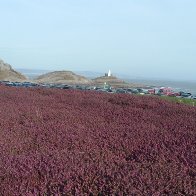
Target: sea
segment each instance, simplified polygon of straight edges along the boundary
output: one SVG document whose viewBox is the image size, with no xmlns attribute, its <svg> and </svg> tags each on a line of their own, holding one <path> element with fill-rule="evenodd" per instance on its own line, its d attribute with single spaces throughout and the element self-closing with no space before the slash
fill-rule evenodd
<svg viewBox="0 0 196 196">
<path fill-rule="evenodd" d="M 127 82 L 133 83 L 142 84 L 146 85 L 150 87 L 158 87 L 156 88 L 163 87 L 171 87 L 174 91 L 179 92 L 179 91 L 188 92 L 192 93 L 192 95 L 196 96 L 196 80 L 194 81 L 177 81 L 167 80 L 151 79 L 137 78 L 129 77 L 122 75 L 120 75 L 116 77 L 118 77 L 123 80 Z M 52 70 L 47 70 L 21 69 L 17 69 L 17 70 L 31 79 L 33 79 L 37 77 L 42 74 L 50 72 Z M 75 73 L 82 75 L 88 78 L 95 78 L 100 76 L 104 74 L 101 73 L 85 71 L 76 71 Z"/>
</svg>

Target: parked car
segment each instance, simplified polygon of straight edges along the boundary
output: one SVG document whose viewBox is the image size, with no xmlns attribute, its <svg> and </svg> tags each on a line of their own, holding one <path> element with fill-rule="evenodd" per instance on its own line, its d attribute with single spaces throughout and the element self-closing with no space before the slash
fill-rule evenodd
<svg viewBox="0 0 196 196">
<path fill-rule="evenodd" d="M 109 92 L 107 90 L 103 88 L 100 88 L 95 91 L 102 92 Z"/>
<path fill-rule="evenodd" d="M 117 89 L 116 88 L 115 93 L 123 93 L 121 94 L 127 93 L 127 91 L 123 89 Z"/>
<path fill-rule="evenodd" d="M 159 89 L 157 94 L 160 95 L 168 95 L 172 93 L 173 93 L 173 92 L 172 88 L 168 87 L 162 87 Z"/>
<path fill-rule="evenodd" d="M 81 90 L 85 90 L 85 87 L 80 85 L 76 85 L 75 87 L 74 85 L 74 89 Z"/>
<path fill-rule="evenodd" d="M 85 90 L 94 90 L 94 87 L 92 86 L 87 86 L 86 85 Z"/>
<path fill-rule="evenodd" d="M 7 82 L 6 81 L 5 86 L 15 86 L 13 82 Z"/>
<path fill-rule="evenodd" d="M 154 96 L 155 92 L 155 89 L 148 89 L 148 94 L 153 94 Z"/>
<path fill-rule="evenodd" d="M 184 93 L 184 92 L 179 95 L 182 97 L 191 97 L 193 95 L 190 93 Z"/>
<path fill-rule="evenodd" d="M 140 92 L 136 89 L 133 89 L 130 88 L 126 89 L 127 93 L 132 94 L 138 94 Z"/>
<path fill-rule="evenodd" d="M 68 85 L 64 85 L 63 88 L 64 89 L 73 89 L 73 87 Z"/>
<path fill-rule="evenodd" d="M 181 96 L 180 95 L 180 93 L 178 92 L 170 92 L 166 95 L 173 97 Z"/>
<path fill-rule="evenodd" d="M 148 94 L 148 92 L 149 94 L 148 89 L 137 88 L 139 89 L 137 89 L 139 93 L 139 94 L 144 95 L 144 94 Z"/>
</svg>

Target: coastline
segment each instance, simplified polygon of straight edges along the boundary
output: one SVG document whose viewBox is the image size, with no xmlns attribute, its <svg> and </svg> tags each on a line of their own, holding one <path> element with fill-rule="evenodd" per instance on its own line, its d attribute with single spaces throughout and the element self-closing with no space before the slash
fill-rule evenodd
<svg viewBox="0 0 196 196">
<path fill-rule="evenodd" d="M 176 91 L 178 91 L 191 92 L 195 97 L 196 95 L 196 81 L 178 81 L 164 80 L 160 79 L 162 80 L 155 79 L 157 80 L 149 79 L 142 79 L 144 78 L 138 79 L 134 79 L 121 77 L 121 79 L 125 81 L 126 82 L 133 84 L 133 83 L 138 84 L 142 84 L 143 86 L 158 87 L 170 87 Z M 30 79 L 33 79 L 42 74 L 49 72 L 46 70 L 23 70 L 19 69 L 19 71 L 23 73 L 25 75 Z"/>
</svg>

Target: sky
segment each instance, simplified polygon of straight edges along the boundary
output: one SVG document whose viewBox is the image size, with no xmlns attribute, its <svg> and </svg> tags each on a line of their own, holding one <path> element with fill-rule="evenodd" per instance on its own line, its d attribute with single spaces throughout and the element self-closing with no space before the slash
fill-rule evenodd
<svg viewBox="0 0 196 196">
<path fill-rule="evenodd" d="M 110 68 L 113 73 L 117 73 L 129 75 L 131 77 L 140 77 L 183 80 L 196 80 L 196 0 L 0 0 L 0 58 L 11 65 L 15 68 L 57 70 L 85 71 L 100 72 L 106 73 Z"/>
</svg>

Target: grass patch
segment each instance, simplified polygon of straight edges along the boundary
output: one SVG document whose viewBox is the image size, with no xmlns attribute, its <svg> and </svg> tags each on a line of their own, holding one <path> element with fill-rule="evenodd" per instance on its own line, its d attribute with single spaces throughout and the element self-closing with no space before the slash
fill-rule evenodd
<svg viewBox="0 0 196 196">
<path fill-rule="evenodd" d="M 196 106 L 196 100 L 192 99 L 182 98 L 174 97 L 164 96 L 160 96 L 160 98 L 170 101 L 180 103 L 187 104 L 192 106 Z"/>
</svg>

